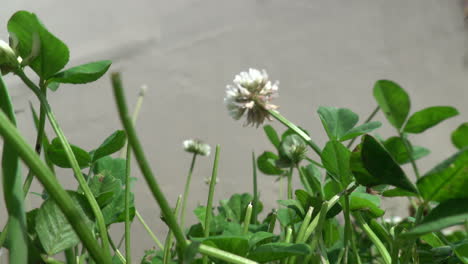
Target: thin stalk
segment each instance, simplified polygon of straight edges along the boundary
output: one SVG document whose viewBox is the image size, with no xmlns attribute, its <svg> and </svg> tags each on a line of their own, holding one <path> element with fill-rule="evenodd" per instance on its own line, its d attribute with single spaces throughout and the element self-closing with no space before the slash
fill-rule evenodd
<svg viewBox="0 0 468 264">
<path fill-rule="evenodd" d="M 205 256 L 208 256 L 213 257 L 226 262 L 236 264 L 259 264 L 256 262 L 248 259 L 219 249 L 202 244 L 200 244 L 198 251 Z"/>
<path fill-rule="evenodd" d="M 349 195 L 345 194 L 344 197 L 344 205 L 343 212 L 345 221 L 344 234 L 344 252 L 343 263 L 348 263 L 348 259 L 350 240 L 352 244 L 352 231 L 350 215 L 350 206 Z"/>
<path fill-rule="evenodd" d="M 314 150 L 319 157 L 321 157 L 321 151 L 320 149 L 312 140 L 307 134 L 294 124 L 281 115 L 280 113 L 275 110 L 267 110 L 272 116 L 284 125 L 292 130 L 298 135 L 305 140 L 308 145 Z"/>
<path fill-rule="evenodd" d="M 185 227 L 185 223 L 186 207 L 188 197 L 190 188 L 191 179 L 195 164 L 197 155 L 197 153 L 193 153 L 193 155 L 189 171 L 186 180 L 183 197 L 181 213 L 180 224 L 183 229 Z"/>
<path fill-rule="evenodd" d="M 350 183 L 350 187 L 349 187 L 341 193 L 337 194 L 331 198 L 328 202 L 328 209 L 326 210 L 330 210 L 338 201 L 341 196 L 345 194 L 350 193 L 355 190 L 358 186 L 359 185 L 351 184 Z M 317 226 L 318 224 L 318 219 L 316 216 L 312 221 L 307 228 L 305 232 L 305 236 L 304 238 L 306 242 L 309 237 L 310 237 Z"/>
<path fill-rule="evenodd" d="M 161 250 L 165 248 L 164 247 L 162 243 L 160 241 L 152 231 L 144 220 L 140 213 L 136 210 L 135 214 L 140 222 L 142 224 L 146 231 L 148 233 L 155 243 Z"/>
<path fill-rule="evenodd" d="M 277 216 L 277 211 L 274 209 L 273 213 L 268 226 L 268 231 L 269 233 L 273 233 L 273 230 L 274 232 Z"/>
<path fill-rule="evenodd" d="M 145 95 L 147 90 L 147 86 L 146 85 L 142 85 L 144 86 L 141 86 L 137 101 L 133 111 L 132 118 L 132 123 L 135 124 L 138 118 Z M 120 154 L 121 159 L 122 158 L 126 157 L 126 154 L 128 142 L 127 140 Z"/>
<path fill-rule="evenodd" d="M 46 112 L 45 108 L 42 103 L 41 103 L 39 115 L 39 121 L 37 129 L 37 133 L 35 145 L 35 150 L 38 155 L 40 155 L 42 147 L 42 144 L 43 138 L 45 134 L 45 128 Z M 26 197 L 29 191 L 29 190 L 34 177 L 31 170 L 29 169 L 28 173 L 23 186 L 23 190 L 25 197 Z M 47 97 L 47 86 L 45 86 L 43 81 L 41 79 L 40 84 L 40 89 L 44 96 L 45 97 Z"/>
<path fill-rule="evenodd" d="M 187 243 L 180 227 L 178 224 L 176 219 L 170 208 L 168 203 L 157 182 L 145 156 L 140 142 L 136 134 L 136 132 L 131 119 L 129 115 L 123 91 L 122 84 L 119 73 L 113 73 L 111 77 L 112 81 L 115 99 L 118 107 L 119 116 L 127 134 L 129 143 L 135 155 L 137 161 L 144 177 L 154 197 L 161 209 L 161 211 L 165 218 L 168 226 L 172 230 L 177 241 L 180 246 L 182 251 L 186 250 Z"/>
<path fill-rule="evenodd" d="M 365 121 L 364 124 L 369 123 L 375 116 L 378 112 L 380 108 L 378 107 L 380 106 L 377 106 L 370 115 Z M 357 138 L 356 136 L 355 138 L 354 138 L 348 143 L 347 148 L 350 148 L 353 144 Z"/>
<path fill-rule="evenodd" d="M 251 221 L 252 213 L 252 207 L 253 209 L 252 203 L 249 203 L 249 205 L 247 207 L 245 216 L 243 224 L 243 230 L 242 234 L 245 235 L 248 233 L 249 226 Z"/>
<path fill-rule="evenodd" d="M 27 225 L 24 201 L 24 196 L 22 186 L 22 178 L 20 158 L 17 152 L 10 142 L 5 140 L 3 146 L 1 162 L 1 168 L 3 191 L 3 195 L 9 219 L 8 230 L 10 234 L 10 245 L 8 253 L 10 263 L 26 263 L 28 258 L 28 250 Z M 12 125 L 16 127 L 16 120 L 13 107 L 7 87 L 6 87 L 0 75 L 0 111 L 6 115 Z"/>
<path fill-rule="evenodd" d="M 0 111 L 0 135 L 4 138 L 5 142 L 9 142 L 13 146 L 27 166 L 33 170 L 33 172 L 52 198 L 54 199 L 76 232 L 76 233 L 97 263 L 111 263 L 109 251 L 104 251 L 100 248 L 82 215 L 76 208 L 74 203 L 70 197 L 57 180 L 48 166 L 42 162 L 40 158 L 24 139 L 20 135 L 19 131 L 14 127 L 4 113 Z"/>
<path fill-rule="evenodd" d="M 173 233 L 170 229 L 168 232 L 168 234 L 165 243 L 164 249 L 163 260 L 163 264 L 168 264 L 170 261 L 172 257 L 171 254 L 172 245 L 173 241 Z M 178 196 L 177 203 L 176 201 L 176 206 L 174 210 L 174 214 L 176 218 L 178 217 L 180 210 L 182 198 L 181 196 Z"/>
<path fill-rule="evenodd" d="M 109 240 L 110 244 L 110 245 L 119 259 L 123 264 L 124 264 L 128 263 L 126 262 L 126 258 L 124 257 L 116 246 L 112 239 Z M 130 261 L 129 263 L 131 263 Z"/>
<path fill-rule="evenodd" d="M 291 167 L 288 173 L 287 178 L 287 198 L 289 199 L 293 199 L 292 181 L 293 167 Z"/>
<path fill-rule="evenodd" d="M 292 240 L 292 231 L 293 231 L 291 226 L 288 226 L 286 229 L 284 242 L 286 243 L 290 243 Z M 282 264 L 288 263 L 289 261 L 289 257 L 287 257 L 283 259 L 279 262 Z"/>
<path fill-rule="evenodd" d="M 283 175 L 280 175 L 279 178 L 279 199 L 282 200 L 284 196 L 284 190 Z"/>
<path fill-rule="evenodd" d="M 209 191 L 208 196 L 206 209 L 206 213 L 204 227 L 204 237 L 209 237 L 210 233 L 210 229 L 212 214 L 212 208 L 214 193 L 216 182 L 219 157 L 220 146 L 218 144 L 216 147 L 214 163 L 212 173 L 212 175 L 210 179 Z M 207 256 L 203 256 L 203 264 L 207 264 L 208 260 Z"/>
<path fill-rule="evenodd" d="M 252 224 L 256 224 L 257 223 L 258 207 L 258 193 L 257 174 L 257 170 L 255 153 L 253 152 L 252 151 L 252 155 L 253 175 L 253 209 L 251 222 Z"/>
<path fill-rule="evenodd" d="M 376 247 L 382 258 L 385 264 L 391 264 L 392 262 L 391 256 L 385 246 L 365 221 L 359 212 L 354 213 L 355 218 L 363 230 Z"/>
<path fill-rule="evenodd" d="M 310 243 L 311 251 L 312 249 L 312 254 L 307 256 L 304 262 L 305 263 L 309 263 L 310 260 L 313 256 L 315 259 L 314 252 L 316 248 L 316 247 L 320 246 L 320 244 L 322 237 L 322 232 L 324 223 L 326 219 L 326 215 L 328 211 L 331 207 L 329 202 L 325 201 L 322 205 L 321 209 L 319 213 L 313 220 L 317 220 L 317 224 L 315 229 L 315 233 Z M 319 247 L 319 258 L 323 258 L 321 251 Z M 324 262 L 321 263 L 326 263 L 326 261 Z"/>
<path fill-rule="evenodd" d="M 125 246 L 126 262 L 128 263 L 132 263 L 131 258 L 131 231 L 130 208 L 130 178 L 131 172 L 130 174 L 131 166 L 131 153 L 130 146 L 127 146 L 126 164 L 125 187 L 125 209 L 124 207 L 125 215 Z"/>
<path fill-rule="evenodd" d="M 25 74 L 20 68 L 19 70 L 15 72 L 21 79 L 35 94 L 44 108 L 47 116 L 52 127 L 60 141 L 64 149 L 66 155 L 71 165 L 73 171 L 77 180 L 87 199 L 96 218 L 98 229 L 101 235 L 102 245 L 105 251 L 109 253 L 110 249 L 107 233 L 107 229 L 102 212 L 82 173 L 80 167 L 68 142 L 54 115 L 46 98 L 40 90 Z"/>
<path fill-rule="evenodd" d="M 64 252 L 66 261 L 67 264 L 76 264 L 76 258 L 74 252 L 75 251 L 71 248 L 64 250 Z"/>
<path fill-rule="evenodd" d="M 313 207 L 309 207 L 309 208 L 303 221 L 298 232 L 298 234 L 296 238 L 296 243 L 302 243 L 306 241 L 304 239 L 306 230 L 310 223 L 312 215 L 313 209 Z"/>
<path fill-rule="evenodd" d="M 416 179 L 419 179 L 420 177 L 420 173 L 413 156 L 413 149 L 411 145 L 407 139 L 406 138 L 403 132 L 399 131 L 398 132 L 400 137 L 404 144 L 404 146 L 408 154 L 409 159 L 416 177 Z"/>
<path fill-rule="evenodd" d="M 325 168 L 322 164 L 306 156 L 305 159 L 315 165 L 321 168 Z"/>
</svg>

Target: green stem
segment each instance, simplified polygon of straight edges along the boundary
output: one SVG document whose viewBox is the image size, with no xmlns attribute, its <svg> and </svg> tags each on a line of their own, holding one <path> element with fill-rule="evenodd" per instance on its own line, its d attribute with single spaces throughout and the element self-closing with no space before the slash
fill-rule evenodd
<svg viewBox="0 0 468 264">
<path fill-rule="evenodd" d="M 162 243 L 160 241 L 152 231 L 144 220 L 140 213 L 136 209 L 135 213 L 138 219 L 145 229 L 147 233 L 148 233 L 155 243 L 161 250 L 165 248 L 164 247 Z"/>
<path fill-rule="evenodd" d="M 20 135 L 19 131 L 13 126 L 3 112 L 0 112 L 0 135 L 8 142 L 14 146 L 20 157 L 33 172 L 52 198 L 54 199 L 76 232 L 76 233 L 97 263 L 111 263 L 109 251 L 104 251 L 100 248 L 82 215 L 76 208 L 74 203 L 70 197 L 62 187 L 46 164 L 44 164 L 36 153 Z"/>
<path fill-rule="evenodd" d="M 176 219 L 170 208 L 168 203 L 157 182 L 145 156 L 140 142 L 138 138 L 132 121 L 129 115 L 123 91 L 120 75 L 117 73 L 113 73 L 111 77 L 112 81 L 115 99 L 118 107 L 119 116 L 127 134 L 129 143 L 132 149 L 144 177 L 151 191 L 153 196 L 159 205 L 162 213 L 166 220 L 166 222 L 169 227 L 174 233 L 175 237 L 183 252 L 186 249 L 187 243 L 180 227 L 178 224 Z"/>
<path fill-rule="evenodd" d="M 365 121 L 364 124 L 369 123 L 375 116 L 378 112 L 380 108 L 381 107 L 377 106 L 370 115 Z M 354 138 L 348 143 L 347 148 L 350 148 L 353 144 L 357 138 L 356 136 L 355 138 Z"/>
<path fill-rule="evenodd" d="M 304 218 L 297 235 L 296 239 L 296 243 L 301 243 L 305 242 L 304 239 L 306 230 L 310 223 L 312 217 L 313 207 L 309 207 L 309 208 Z"/>
<path fill-rule="evenodd" d="M 183 228 L 185 227 L 185 223 L 186 207 L 188 197 L 190 188 L 191 179 L 195 164 L 197 155 L 197 153 L 193 153 L 193 155 L 190 167 L 186 181 L 184 191 L 182 205 L 180 223 L 181 227 Z"/>
<path fill-rule="evenodd" d="M 409 142 L 406 138 L 403 132 L 399 131 L 399 136 L 403 142 L 404 144 L 404 146 L 408 154 L 409 159 L 416 177 L 416 179 L 419 179 L 420 177 L 420 173 L 413 156 L 413 149 Z"/>
<path fill-rule="evenodd" d="M 253 175 L 253 209 L 251 222 L 252 224 L 256 224 L 257 223 L 258 207 L 258 193 L 257 174 L 257 170 L 255 153 L 253 152 L 252 151 L 252 155 Z"/>
<path fill-rule="evenodd" d="M 292 181 L 293 167 L 291 167 L 288 173 L 287 178 L 287 198 L 289 199 L 293 199 Z"/>
<path fill-rule="evenodd" d="M 38 155 L 40 155 L 42 147 L 42 141 L 45 134 L 44 127 L 45 129 L 46 112 L 45 108 L 41 103 L 39 115 L 39 121 L 37 129 L 37 133 L 35 145 L 35 150 Z M 31 170 L 29 170 L 25 181 L 23 187 L 23 191 L 26 198 L 33 180 L 34 175 L 33 175 Z M 41 79 L 40 84 L 40 89 L 44 96 L 45 97 L 47 97 L 47 86 L 45 86 L 43 81 Z"/>
<path fill-rule="evenodd" d="M 205 217 L 204 230 L 204 237 L 209 237 L 210 233 L 210 229 L 212 214 L 212 208 L 214 193 L 216 182 L 219 157 L 220 146 L 218 144 L 216 147 L 214 163 L 212 173 L 210 180 L 209 190 L 207 202 Z M 208 260 L 207 256 L 203 256 L 203 264 L 207 264 Z"/>
<path fill-rule="evenodd" d="M 128 263 L 132 263 L 131 258 L 131 232 L 130 209 L 130 179 L 131 171 L 130 173 L 131 167 L 131 155 L 130 146 L 127 146 L 126 164 L 125 187 L 125 242 L 125 246 L 126 262 Z"/>
<path fill-rule="evenodd" d="M 350 214 L 350 206 L 349 195 L 345 193 L 344 198 L 344 206 L 343 210 L 345 223 L 344 232 L 344 252 L 343 263 L 348 263 L 349 245 L 350 240 L 352 244 L 352 234 Z"/>
<path fill-rule="evenodd" d="M 26 216 L 24 202 L 24 196 L 22 188 L 22 178 L 20 158 L 17 152 L 10 142 L 5 139 L 3 146 L 1 162 L 1 170 L 3 190 L 3 195 L 8 215 L 8 222 L 9 242 L 10 246 L 8 251 L 10 263 L 26 263 L 28 258 L 28 249 L 27 226 Z M 0 111 L 6 114 L 10 124 L 16 127 L 16 120 L 13 107 L 7 87 L 6 87 L 0 75 Z"/>
<path fill-rule="evenodd" d="M 252 215 L 252 207 L 253 207 L 251 203 L 249 203 L 249 205 L 247 207 L 245 216 L 243 226 L 243 233 L 241 234 L 245 235 L 248 234 L 249 227 Z"/>
<path fill-rule="evenodd" d="M 73 171 L 77 180 L 87 199 L 96 218 L 98 229 L 101 235 L 102 241 L 102 245 L 105 251 L 108 252 L 110 251 L 109 242 L 107 234 L 107 228 L 101 210 L 82 173 L 79 165 L 68 142 L 55 117 L 46 98 L 37 86 L 26 76 L 22 70 L 18 70 L 16 73 L 21 79 L 35 94 L 38 98 L 41 104 L 44 108 L 47 116 L 52 127 L 60 141 L 63 147 L 68 160 L 70 163 Z"/>
<path fill-rule="evenodd" d="M 385 264 L 391 264 L 392 262 L 391 256 L 385 246 L 365 221 L 359 212 L 354 213 L 355 218 L 361 227 L 362 229 L 373 243 L 382 257 L 383 260 Z"/>
<path fill-rule="evenodd" d="M 259 264 L 256 262 L 237 255 L 221 250 L 216 248 L 201 244 L 198 249 L 201 254 L 219 259 L 220 260 L 235 264 Z"/>
<path fill-rule="evenodd" d="M 74 252 L 75 251 L 71 248 L 64 250 L 64 252 L 66 261 L 67 264 L 76 264 L 76 258 Z"/>
<path fill-rule="evenodd" d="M 124 257 L 116 246 L 112 239 L 111 238 L 109 239 L 110 245 L 119 259 L 123 264 L 126 264 L 127 263 L 125 257 Z M 110 238 L 109 234 L 108 235 Z"/>
<path fill-rule="evenodd" d="M 274 208 L 273 213 L 268 226 L 268 231 L 269 233 L 273 233 L 274 231 L 277 218 L 277 212 Z"/>
<path fill-rule="evenodd" d="M 280 113 L 275 110 L 268 110 L 269 113 L 276 119 L 287 127 L 294 131 L 296 134 L 303 138 L 306 142 L 316 153 L 320 158 L 321 156 L 321 151 L 319 147 L 317 146 L 307 134 L 294 124 L 281 115 Z"/>
<path fill-rule="evenodd" d="M 173 233 L 170 229 L 168 232 L 168 234 L 165 242 L 163 260 L 163 264 L 168 264 L 172 258 L 171 252 L 173 239 Z M 176 218 L 178 217 L 181 205 L 182 198 L 183 197 L 179 196 L 176 202 L 176 206 L 174 210 L 174 214 Z"/>
<path fill-rule="evenodd" d="M 136 104 L 133 111 L 132 118 L 132 123 L 135 124 L 139 115 L 145 94 L 146 94 L 147 87 L 144 84 L 140 89 L 140 90 Z M 123 158 L 126 156 L 128 141 L 126 141 L 124 146 L 120 154 L 120 157 Z"/>
</svg>

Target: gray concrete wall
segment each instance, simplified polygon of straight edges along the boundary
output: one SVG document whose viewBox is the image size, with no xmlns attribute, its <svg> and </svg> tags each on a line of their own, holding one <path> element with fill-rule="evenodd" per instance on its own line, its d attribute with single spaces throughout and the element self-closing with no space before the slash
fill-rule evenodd
<svg viewBox="0 0 468 264">
<path fill-rule="evenodd" d="M 132 1 L 113 1 L 3 0 L 0 9 L 0 39 L 6 39 L 6 22 L 14 11 L 24 9 L 36 12 L 48 28 L 71 47 L 71 65 L 102 59 L 113 59 L 112 71 L 122 71 L 129 102 L 135 102 L 139 88 L 143 83 L 149 86 L 137 127 L 147 155 L 163 188 L 172 204 L 181 193 L 191 157 L 182 150 L 181 144 L 184 139 L 196 137 L 222 146 L 216 200 L 227 197 L 234 192 L 251 191 L 251 173 L 250 154 L 253 149 L 257 154 L 271 147 L 260 129 L 242 127 L 242 122 L 235 122 L 228 116 L 223 103 L 225 85 L 231 82 L 235 74 L 250 67 L 265 68 L 273 80 L 280 80 L 280 97 L 276 100 L 282 114 L 309 130 L 321 147 L 327 140 L 316 113 L 319 105 L 351 108 L 364 118 L 376 107 L 370 90 L 377 79 L 388 78 L 399 82 L 409 93 L 412 99 L 412 111 L 435 105 L 451 105 L 460 109 L 461 115 L 413 138 L 416 143 L 431 148 L 434 152 L 419 163 L 423 172 L 456 150 L 450 145 L 449 134 L 460 123 L 467 120 L 468 107 L 467 70 L 467 31 L 464 18 L 462 1 L 414 0 L 352 0 L 300 0 L 288 1 L 276 0 L 222 1 L 218 0 Z M 64 85 L 49 97 L 58 119 L 70 141 L 89 150 L 120 126 L 117 116 L 108 76 L 100 81 L 86 86 Z M 26 112 L 18 114 L 19 128 L 32 143 L 35 135 L 28 107 L 30 99 L 37 106 L 34 96 L 13 76 L 7 76 L 15 107 Z M 136 184 L 136 203 L 143 216 L 163 240 L 166 229 L 159 220 L 159 211 L 138 171 L 134 168 L 134 175 L 140 179 Z M 193 208 L 199 203 L 205 203 L 207 190 L 202 180 L 210 174 L 213 157 L 200 159 L 195 171 L 189 208 Z M 260 175 L 260 195 L 267 208 L 273 207 L 278 196 L 278 187 L 273 178 Z M 154 246 L 139 223 L 134 222 L 134 256 L 141 256 L 144 249 Z M 387 204 L 388 214 L 406 215 L 405 200 Z M 70 171 L 59 171 L 59 179 L 69 189 L 76 185 Z M 27 203 L 31 208 L 39 205 L 39 198 L 30 194 Z M 384 136 L 394 135 L 393 131 L 386 123 L 379 133 Z M 0 225 L 6 222 L 4 204 L 0 203 Z M 31 191 L 42 190 L 36 182 Z M 122 229 L 116 228 L 116 237 L 120 237 Z M 281 128 L 277 122 L 272 125 Z"/>
</svg>

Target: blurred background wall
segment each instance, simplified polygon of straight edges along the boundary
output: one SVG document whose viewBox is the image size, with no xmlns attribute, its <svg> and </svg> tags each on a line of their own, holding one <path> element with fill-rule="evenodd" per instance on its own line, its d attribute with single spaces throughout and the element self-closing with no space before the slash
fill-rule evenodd
<svg viewBox="0 0 468 264">
<path fill-rule="evenodd" d="M 69 45 L 71 52 L 70 66 L 96 60 L 109 59 L 114 61 L 111 71 L 122 71 L 129 103 L 134 104 L 140 87 L 145 83 L 149 87 L 137 125 L 138 131 L 155 173 L 171 203 L 181 194 L 191 156 L 182 150 L 182 140 L 189 138 L 201 138 L 212 145 L 221 144 L 219 176 L 215 197 L 216 201 L 237 192 L 251 191 L 251 151 L 258 153 L 271 148 L 261 129 L 242 127 L 242 122 L 235 122 L 228 116 L 223 103 L 225 87 L 237 73 L 250 67 L 266 69 L 273 80 L 280 80 L 280 96 L 276 101 L 282 114 L 311 132 L 312 138 L 322 147 L 327 140 L 316 112 L 319 106 L 348 107 L 365 119 L 376 106 L 371 92 L 375 81 L 384 78 L 395 80 L 408 91 L 412 100 L 412 112 L 434 105 L 452 105 L 459 109 L 461 115 L 433 128 L 424 134 L 412 137 L 415 143 L 432 149 L 432 154 L 417 163 L 423 173 L 456 150 L 451 146 L 449 135 L 458 125 L 468 119 L 467 32 L 464 16 L 464 1 L 413 0 L 321 0 L 243 0 L 239 1 L 201 0 L 184 0 L 164 1 L 142 0 L 61 1 L 57 0 L 2 0 L 0 11 L 0 38 L 7 40 L 6 25 L 8 19 L 15 11 L 23 9 L 37 13 L 48 29 Z M 98 82 L 84 86 L 62 85 L 58 91 L 49 95 L 49 100 L 69 140 L 73 143 L 89 150 L 121 126 L 117 117 L 108 74 Z M 9 86 L 18 115 L 19 127 L 30 143 L 34 142 L 35 132 L 28 104 L 39 106 L 32 93 L 13 76 L 8 75 L 5 80 Z M 135 187 L 137 208 L 162 240 L 167 231 L 159 219 L 159 211 L 136 167 L 133 175 L 139 178 Z M 199 158 L 194 174 L 189 209 L 205 202 L 208 188 L 202 180 L 210 175 L 213 159 Z M 273 207 L 278 196 L 278 185 L 273 177 L 259 175 L 260 194 L 267 211 Z M 139 256 L 154 245 L 136 220 L 133 226 L 134 255 Z M 387 216 L 408 214 L 405 200 L 385 204 Z M 60 181 L 69 189 L 77 185 L 70 171 L 59 171 Z M 32 208 L 40 205 L 40 198 L 29 194 L 27 204 Z M 395 134 L 385 122 L 378 133 L 385 137 Z M 0 202 L 0 225 L 4 225 L 7 217 L 4 204 Z M 115 228 L 115 239 L 120 238 L 123 228 Z M 32 191 L 41 192 L 40 184 L 34 183 Z M 277 122 L 271 122 L 274 127 L 284 130 Z M 380 113 L 375 119 L 384 121 Z M 191 215 L 190 223 L 196 219 Z"/>
</svg>

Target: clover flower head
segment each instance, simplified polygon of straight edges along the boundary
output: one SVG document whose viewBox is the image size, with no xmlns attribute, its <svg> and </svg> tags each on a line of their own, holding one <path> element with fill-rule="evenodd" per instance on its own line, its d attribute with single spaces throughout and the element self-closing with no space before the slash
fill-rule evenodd
<svg viewBox="0 0 468 264">
<path fill-rule="evenodd" d="M 247 112 L 247 119 L 244 125 L 254 125 L 257 127 L 264 123 L 265 119 L 271 120 L 268 110 L 274 110 L 278 108 L 276 105 L 271 104 L 272 99 L 278 96 L 278 88 L 279 82 L 277 81 L 273 83 L 268 79 L 268 75 L 265 70 L 259 71 L 260 70 L 250 68 L 247 72 L 242 72 L 235 76 L 232 84 L 227 85 L 226 90 L 226 95 L 224 101 L 230 115 L 233 119 L 238 120 Z"/>
<path fill-rule="evenodd" d="M 185 151 L 203 156 L 209 156 L 210 154 L 211 149 L 209 145 L 205 143 L 204 144 L 201 140 L 193 139 L 188 139 L 183 142 L 183 146 Z"/>
<path fill-rule="evenodd" d="M 386 223 L 393 224 L 397 224 L 403 221 L 403 219 L 399 216 L 393 216 L 389 218 L 385 218 L 384 221 Z"/>
</svg>

